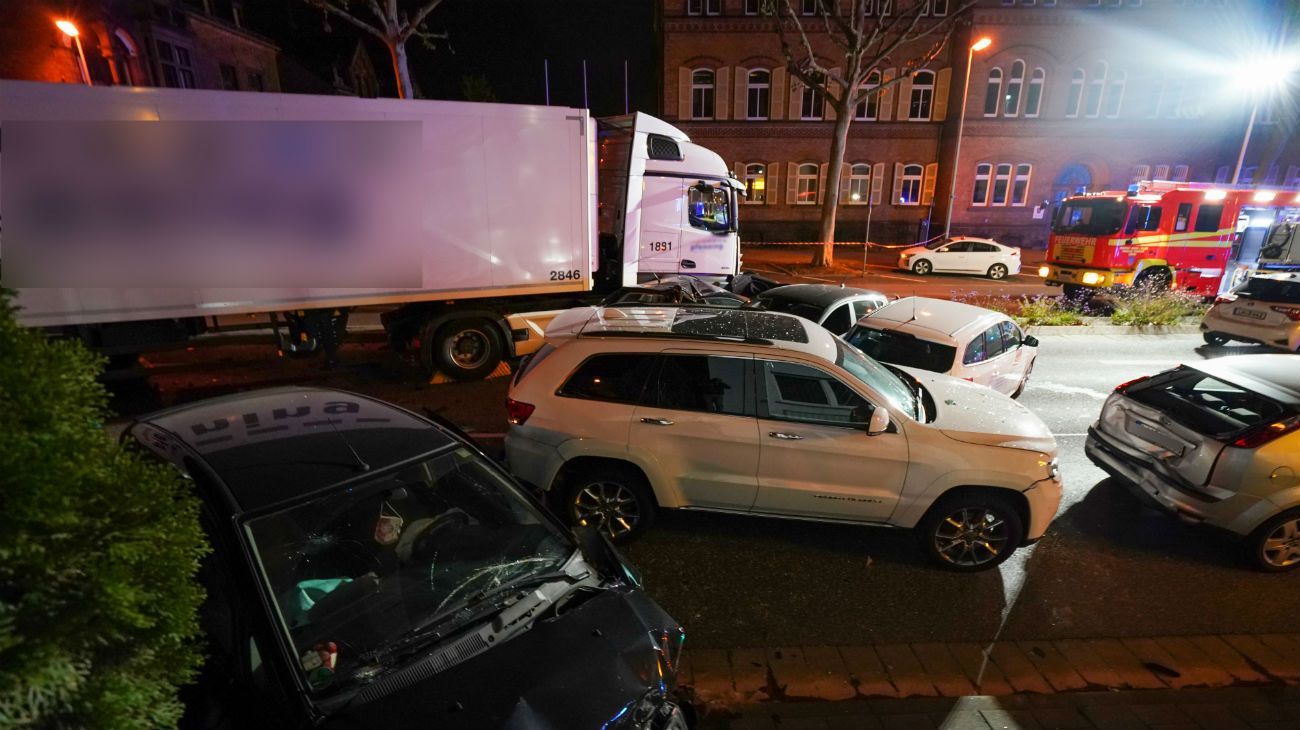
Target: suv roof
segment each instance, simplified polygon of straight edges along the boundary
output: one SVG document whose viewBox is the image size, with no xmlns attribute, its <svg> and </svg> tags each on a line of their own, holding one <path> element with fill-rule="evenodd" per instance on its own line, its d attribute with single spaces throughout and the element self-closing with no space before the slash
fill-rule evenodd
<svg viewBox="0 0 1300 730">
<path fill-rule="evenodd" d="M 962 331 L 974 329 L 983 330 L 992 324 L 1009 318 L 995 311 L 959 302 L 922 297 L 906 297 L 889 303 L 865 316 L 862 321 L 881 328 L 912 331 L 925 330 L 954 339 Z"/>
<path fill-rule="evenodd" d="M 834 336 L 820 326 L 793 315 L 773 312 L 696 307 L 587 307 L 569 310 L 554 319 L 546 331 L 547 339 L 622 337 L 753 344 L 808 353 L 824 359 L 834 360 L 836 349 Z"/>
</svg>

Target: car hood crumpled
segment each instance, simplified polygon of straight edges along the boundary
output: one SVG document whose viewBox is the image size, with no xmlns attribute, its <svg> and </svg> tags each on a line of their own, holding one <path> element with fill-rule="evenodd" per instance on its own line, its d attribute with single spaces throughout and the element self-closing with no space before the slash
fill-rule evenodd
<svg viewBox="0 0 1300 730">
<path fill-rule="evenodd" d="M 1038 417 L 1021 404 L 989 388 L 952 377 L 908 368 L 908 372 L 912 373 L 932 395 L 937 418 L 930 425 L 941 430 L 948 437 L 961 442 L 1026 450 L 1055 455 L 1057 447 L 1056 441 L 1047 427 Z"/>
</svg>

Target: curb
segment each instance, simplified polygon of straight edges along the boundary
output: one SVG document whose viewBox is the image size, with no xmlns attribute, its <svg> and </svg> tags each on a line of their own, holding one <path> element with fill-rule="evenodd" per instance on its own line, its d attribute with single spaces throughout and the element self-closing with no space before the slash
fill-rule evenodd
<svg viewBox="0 0 1300 730">
<path fill-rule="evenodd" d="M 1040 334 L 1051 335 L 1157 335 L 1200 334 L 1201 330 L 1198 324 L 1186 324 L 1166 326 L 1142 326 L 1086 323 L 1081 325 L 1035 325 L 1024 328 L 1027 334 L 1036 335 Z"/>
</svg>

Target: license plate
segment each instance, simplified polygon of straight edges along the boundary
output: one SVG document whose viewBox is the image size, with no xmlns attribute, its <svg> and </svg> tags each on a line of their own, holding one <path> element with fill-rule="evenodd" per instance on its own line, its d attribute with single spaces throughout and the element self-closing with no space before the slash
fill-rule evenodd
<svg viewBox="0 0 1300 730">
<path fill-rule="evenodd" d="M 1257 320 L 1263 320 L 1267 318 L 1267 312 L 1248 308 L 1237 307 L 1233 309 L 1233 314 L 1236 316 L 1249 318 Z"/>
</svg>

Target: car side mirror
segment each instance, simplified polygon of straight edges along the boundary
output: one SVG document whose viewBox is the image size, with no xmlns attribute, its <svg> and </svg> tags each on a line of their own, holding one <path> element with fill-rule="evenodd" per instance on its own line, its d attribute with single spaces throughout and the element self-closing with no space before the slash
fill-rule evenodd
<svg viewBox="0 0 1300 730">
<path fill-rule="evenodd" d="M 1029 347 L 1035 347 L 1039 346 L 1039 341 L 1033 336 L 1027 335 L 1022 339 L 1022 344 Z"/>
<path fill-rule="evenodd" d="M 882 407 L 877 407 L 873 411 L 869 420 L 867 431 L 868 435 L 873 436 L 887 431 L 890 424 L 890 418 L 887 410 Z"/>
</svg>

